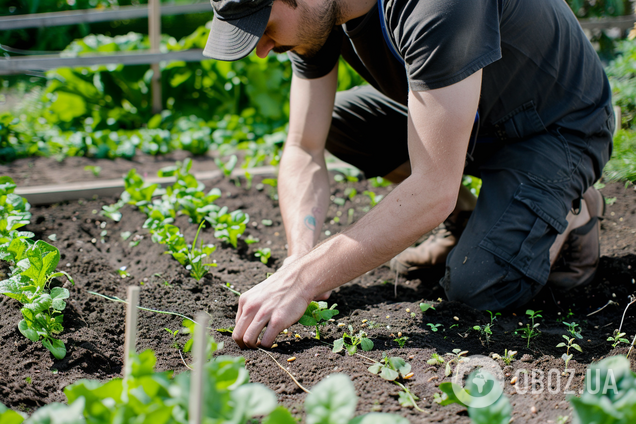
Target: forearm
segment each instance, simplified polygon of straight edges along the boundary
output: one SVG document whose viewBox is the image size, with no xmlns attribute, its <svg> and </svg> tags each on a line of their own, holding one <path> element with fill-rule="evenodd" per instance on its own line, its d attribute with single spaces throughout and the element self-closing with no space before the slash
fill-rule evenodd
<svg viewBox="0 0 636 424">
<path fill-rule="evenodd" d="M 321 228 L 326 216 L 329 197 L 329 182 L 323 152 L 310 152 L 295 144 L 291 144 L 286 147 L 281 161 L 279 176 L 279 195 L 281 211 L 289 248 L 288 249 L 288 256 L 302 256 L 311 250 L 319 239 Z"/>
<path fill-rule="evenodd" d="M 354 226 L 322 243 L 294 264 L 297 278 L 309 298 L 337 287 L 384 263 L 413 243 L 423 234 L 433 229 L 451 213 L 455 200 L 453 193 L 458 189 L 444 189 L 449 186 L 448 181 L 437 186 L 431 182 L 423 182 L 412 176 L 397 187 Z"/>
</svg>

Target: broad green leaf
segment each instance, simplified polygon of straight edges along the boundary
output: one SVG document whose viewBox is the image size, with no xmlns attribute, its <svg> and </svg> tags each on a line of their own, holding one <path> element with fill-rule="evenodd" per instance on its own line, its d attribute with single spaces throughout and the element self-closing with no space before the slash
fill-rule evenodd
<svg viewBox="0 0 636 424">
<path fill-rule="evenodd" d="M 376 375 L 380 373 L 383 367 L 383 366 L 380 362 L 376 362 L 368 368 L 368 371 Z"/>
<path fill-rule="evenodd" d="M 52 299 L 52 307 L 57 310 L 61 311 L 65 309 L 66 303 L 63 299 L 67 299 L 70 295 L 69 291 L 66 288 L 56 287 L 51 290 L 50 295 Z"/>
<path fill-rule="evenodd" d="M 467 406 L 461 402 L 457 397 L 453 388 L 454 383 L 450 382 L 444 382 L 439 385 L 439 389 L 443 392 L 441 399 L 438 403 L 442 406 L 444 406 L 455 403 L 465 407 Z M 464 389 L 460 386 L 457 386 L 456 389 L 459 392 Z"/>
<path fill-rule="evenodd" d="M 234 415 L 235 422 L 244 422 L 251 418 L 270 414 L 277 407 L 277 398 L 273 391 L 261 384 L 253 383 L 241 386 L 231 392 L 231 397 L 235 406 Z"/>
<path fill-rule="evenodd" d="M 42 293 L 31 299 L 31 302 L 24 305 L 23 309 L 25 308 L 30 310 L 36 315 L 40 313 L 49 309 L 52 305 L 52 299 L 50 295 L 45 293 Z"/>
<path fill-rule="evenodd" d="M 54 272 L 60 260 L 60 254 L 58 249 L 42 240 L 38 240 L 32 247 L 27 250 L 26 255 L 31 265 L 23 273 L 34 281 L 37 287 L 43 288 L 48 280 L 48 276 Z"/>
<path fill-rule="evenodd" d="M 392 381 L 396 380 L 399 376 L 398 372 L 394 370 L 389 368 L 388 366 L 384 366 L 379 376 L 386 380 Z"/>
<path fill-rule="evenodd" d="M 262 424 L 297 424 L 296 420 L 286 408 L 279 406 L 270 413 L 262 422 Z"/>
<path fill-rule="evenodd" d="M 317 323 L 316 319 L 315 319 L 312 317 L 307 315 L 303 315 L 300 319 L 299 322 L 301 325 L 308 326 L 315 326 Z"/>
<path fill-rule="evenodd" d="M 496 402 L 488 407 L 480 408 L 468 407 L 468 412 L 473 424 L 508 424 L 511 418 L 512 408 L 508 399 L 503 393 Z"/>
<path fill-rule="evenodd" d="M 312 388 L 311 393 L 306 397 L 305 404 L 305 408 L 307 413 L 306 420 L 307 424 L 346 424 L 353 417 L 358 400 L 353 385 L 347 376 L 343 374 L 332 374 Z"/>
<path fill-rule="evenodd" d="M 342 339 L 338 339 L 334 341 L 332 352 L 336 353 L 341 352 L 344 347 L 344 340 Z"/>
<path fill-rule="evenodd" d="M 361 344 L 360 344 L 363 351 L 370 351 L 373 349 L 374 345 L 374 344 L 369 338 L 363 337 L 361 340 Z"/>
<path fill-rule="evenodd" d="M 370 413 L 353 419 L 347 424 L 409 424 L 409 422 L 406 418 L 393 414 L 374 413 Z"/>
<path fill-rule="evenodd" d="M 21 320 L 18 325 L 18 328 L 21 333 L 28 339 L 34 342 L 35 342 L 39 341 L 40 337 L 37 331 L 36 331 L 28 326 L 27 321 L 23 320 Z"/>
<path fill-rule="evenodd" d="M 0 404 L 0 423 L 5 424 L 21 424 L 25 418 L 20 413 L 6 408 L 4 405 Z"/>
<path fill-rule="evenodd" d="M 56 359 L 63 359 L 66 355 L 66 348 L 63 342 L 58 339 L 51 338 L 42 340 L 42 344 L 50 351 Z"/>
<path fill-rule="evenodd" d="M 21 303 L 27 303 L 31 301 L 28 296 L 29 292 L 24 289 L 29 283 L 30 279 L 22 274 L 16 273 L 10 278 L 6 280 L 0 281 L 0 293 L 17 300 Z"/>
</svg>

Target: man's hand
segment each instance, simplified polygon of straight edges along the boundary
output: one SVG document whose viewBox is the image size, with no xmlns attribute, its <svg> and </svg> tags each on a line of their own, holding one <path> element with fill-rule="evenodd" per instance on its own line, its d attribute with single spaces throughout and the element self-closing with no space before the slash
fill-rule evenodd
<svg viewBox="0 0 636 424">
<path fill-rule="evenodd" d="M 298 321 L 305 311 L 312 298 L 311 294 L 304 293 L 297 279 L 298 274 L 292 265 L 287 264 L 283 268 L 266 280 L 241 295 L 239 299 L 239 305 L 232 337 L 241 348 L 256 348 L 259 344 L 258 338 L 263 328 L 268 326 L 260 343 L 264 346 L 270 347 L 279 333 Z"/>
</svg>

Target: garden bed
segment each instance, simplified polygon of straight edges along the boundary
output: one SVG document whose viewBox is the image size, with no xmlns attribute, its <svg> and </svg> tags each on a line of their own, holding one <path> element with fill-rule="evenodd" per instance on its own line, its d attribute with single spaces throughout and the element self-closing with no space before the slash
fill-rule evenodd
<svg viewBox="0 0 636 424">
<path fill-rule="evenodd" d="M 494 323 L 492 340 L 487 345 L 472 328 L 490 322 L 489 314 L 444 299 L 444 292 L 437 284 L 442 272 L 437 270 L 411 281 L 400 278 L 394 295 L 395 275 L 385 265 L 335 290 L 328 302 L 338 303 L 339 316 L 322 330 L 323 342 L 331 343 L 347 329 L 336 323 L 351 324 L 357 332 L 363 325 L 376 347 L 363 355 L 378 360 L 385 354 L 410 359 L 414 376 L 405 383 L 419 399 L 418 404 L 426 413 L 400 406 L 397 397 L 399 387 L 367 372 L 368 364 L 362 357 L 331 352 L 331 347 L 312 338 L 311 328 L 296 324 L 277 339 L 278 346 L 270 351 L 305 387 L 311 387 L 331 373 L 343 372 L 351 376 L 359 397 L 358 413 L 374 411 L 399 413 L 413 422 L 469 423 L 465 408 L 457 406 L 442 407 L 432 401 L 440 382 L 448 381 L 443 368 L 426 364 L 432 353 L 444 354 L 458 348 L 472 355 L 504 354 L 505 349 L 518 351 L 517 359 L 505 371 L 511 377 L 517 369 L 539 370 L 563 369 L 562 348 L 556 348 L 567 328 L 560 321 L 580 323 L 583 339 L 579 340 L 583 353 L 575 352 L 569 367 L 577 370 L 569 388 L 578 393 L 587 365 L 609 355 L 627 353 L 627 347 L 613 349 L 607 338 L 618 328 L 629 296 L 636 292 L 636 190 L 614 182 L 601 190 L 607 198 L 617 198 L 608 208 L 602 227 L 602 260 L 598 275 L 592 285 L 564 294 L 546 289 L 525 308 L 499 317 Z M 65 399 L 62 388 L 82 378 L 106 380 L 121 375 L 124 331 L 124 306 L 87 293 L 92 291 L 125 299 L 128 284 L 141 284 L 141 306 L 177 312 L 189 316 L 204 310 L 212 316 L 211 327 L 221 329 L 233 326 L 239 298 L 224 286 L 228 283 L 243 293 L 279 267 L 286 255 L 286 240 L 278 206 L 267 189 L 256 190 L 257 177 L 250 191 L 221 179 L 211 184 L 224 192 L 216 204 L 245 211 L 250 217 L 247 234 L 261 240 L 256 244 L 240 243 L 238 250 L 215 240 L 209 228 L 200 235 L 206 243 L 214 243 L 218 249 L 212 254 L 218 265 L 199 283 L 158 244 L 153 243 L 143 225 L 146 216 L 129 206 L 122 208 L 122 222 L 113 222 L 96 213 L 104 205 L 115 203 L 116 199 L 93 199 L 32 208 L 33 217 L 27 229 L 43 240 L 54 234 L 62 256 L 59 267 L 74 277 L 61 337 L 69 351 L 63 360 L 57 360 L 39 343 L 29 342 L 16 328 L 21 317 L 19 302 L 1 296 L 0 353 L 6 360 L 0 376 L 0 402 L 14 409 L 30 411 L 41 405 Z M 88 164 L 101 166 L 100 178 L 112 178 L 125 173 L 128 166 L 150 175 L 160 167 L 174 163 L 175 157 L 156 159 L 147 157 L 136 163 L 70 158 L 59 166 L 62 173 L 51 171 L 57 163 L 50 159 L 26 159 L 1 168 L 0 175 L 11 175 L 19 186 L 77 181 L 78 176 L 92 179 L 78 170 Z M 263 351 L 241 351 L 227 333 L 213 332 L 217 341 L 226 343 L 220 353 L 245 357 L 252 381 L 263 383 L 275 391 L 282 403 L 299 416 L 305 394 Z M 156 351 L 158 370 L 186 371 L 176 344 L 182 347 L 187 336 L 170 334 L 164 329 L 179 330 L 182 318 L 140 311 L 137 351 L 150 348 Z M 556 422 L 557 417 L 572 414 L 564 392 L 520 395 L 507 383 L 505 393 L 510 396 L 516 422 L 539 423 Z M 334 234 L 347 226 L 349 208 L 355 208 L 352 220 L 360 219 L 370 198 L 359 194 L 352 200 L 347 199 L 343 206 L 331 203 L 324 231 Z M 543 310 L 539 330 L 543 333 L 529 344 L 513 331 L 527 322 L 526 309 Z M 369 188 L 369 182 L 332 183 L 332 195 L 344 199 L 344 189 L 354 187 L 359 193 Z M 636 305 L 626 313 L 623 328 L 631 341 L 636 322 Z M 193 241 L 197 228 L 180 215 L 175 224 L 184 229 L 185 239 Z M 272 257 L 266 266 L 253 255 L 257 247 L 271 247 Z M 199 159 L 192 171 L 213 170 L 212 159 Z M 399 333 L 409 338 L 402 349 L 394 340 Z M 436 309 L 420 312 L 419 302 L 433 303 Z M 122 280 L 117 271 L 124 265 L 131 276 Z M 372 188 L 377 194 L 386 194 L 391 188 Z M 619 303 L 587 316 L 611 301 Z M 121 232 L 132 232 L 131 240 L 123 241 Z M 143 236 L 136 247 L 129 246 L 129 241 Z M 442 324 L 434 333 L 428 324 Z"/>
</svg>

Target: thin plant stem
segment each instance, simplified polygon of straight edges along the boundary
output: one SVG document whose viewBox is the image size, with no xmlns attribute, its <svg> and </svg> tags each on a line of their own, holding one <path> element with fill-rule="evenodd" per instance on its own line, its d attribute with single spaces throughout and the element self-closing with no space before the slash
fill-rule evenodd
<svg viewBox="0 0 636 424">
<path fill-rule="evenodd" d="M 179 313 L 169 311 L 165 311 L 148 308 L 137 306 L 138 309 L 147 311 L 157 313 L 172 315 L 187 319 L 197 324 L 199 324 L 195 320 Z M 128 304 L 128 302 L 122 299 L 115 296 L 104 295 L 93 291 L 88 291 L 89 294 L 95 295 L 106 299 L 114 302 L 118 302 Z"/>
<path fill-rule="evenodd" d="M 431 412 L 423 410 L 417 406 L 417 404 L 411 393 L 409 389 L 408 389 L 402 384 L 396 381 L 393 382 L 396 384 L 404 390 L 407 394 L 411 400 L 412 404 L 413 404 L 414 408 L 420 412 L 429 414 Z"/>
<path fill-rule="evenodd" d="M 627 305 L 624 311 L 618 331 L 620 334 L 622 327 L 623 323 L 627 310 L 631 304 L 636 303 L 636 298 L 632 298 L 631 302 Z"/>
</svg>

